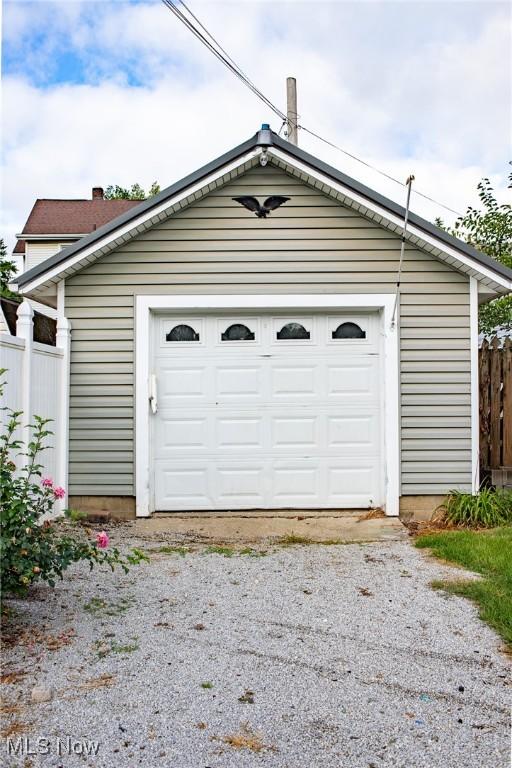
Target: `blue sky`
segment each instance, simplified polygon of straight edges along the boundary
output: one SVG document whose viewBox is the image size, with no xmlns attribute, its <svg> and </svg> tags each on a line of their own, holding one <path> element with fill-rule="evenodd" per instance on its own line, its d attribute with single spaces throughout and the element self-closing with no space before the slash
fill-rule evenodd
<svg viewBox="0 0 512 768">
<path fill-rule="evenodd" d="M 417 188 L 461 211 L 473 200 L 477 181 L 488 174 L 503 194 L 510 151 L 511 115 L 511 8 L 508 2 L 402 2 L 205 2 L 188 4 L 260 87 L 279 107 L 284 108 L 286 75 L 298 77 L 300 121 L 336 143 L 403 180 L 414 171 Z M 10 241 L 21 228 L 35 197 L 87 197 L 92 186 L 112 183 L 149 185 L 156 178 L 163 187 L 253 134 L 261 122 L 270 122 L 277 131 L 280 121 L 208 53 L 159 1 L 33 2 L 8 1 L 3 4 L 3 233 Z M 303 133 L 299 141 L 304 148 L 402 203 L 404 190 Z M 415 197 L 412 206 L 425 216 L 450 215 Z"/>
</svg>

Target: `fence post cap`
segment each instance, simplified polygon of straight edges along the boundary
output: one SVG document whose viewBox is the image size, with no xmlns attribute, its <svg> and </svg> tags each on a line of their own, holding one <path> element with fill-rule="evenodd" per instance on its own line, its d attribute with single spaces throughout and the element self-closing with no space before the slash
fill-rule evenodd
<svg viewBox="0 0 512 768">
<path fill-rule="evenodd" d="M 68 333 L 71 329 L 71 324 L 70 320 L 66 317 L 61 316 L 57 318 L 57 331 L 68 331 Z"/>
<path fill-rule="evenodd" d="M 18 318 L 32 318 L 34 314 L 34 311 L 29 301 L 24 300 L 19 306 L 16 313 Z"/>
</svg>

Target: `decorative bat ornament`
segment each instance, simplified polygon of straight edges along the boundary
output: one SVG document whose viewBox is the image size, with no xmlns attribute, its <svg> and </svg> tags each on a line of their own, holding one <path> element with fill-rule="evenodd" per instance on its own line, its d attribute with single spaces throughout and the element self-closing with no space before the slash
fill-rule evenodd
<svg viewBox="0 0 512 768">
<path fill-rule="evenodd" d="M 242 196 L 231 198 L 251 211 L 259 218 L 265 218 L 269 215 L 271 211 L 276 209 L 290 199 L 289 197 L 275 195 L 267 198 L 262 205 L 259 202 L 254 196 Z"/>
</svg>

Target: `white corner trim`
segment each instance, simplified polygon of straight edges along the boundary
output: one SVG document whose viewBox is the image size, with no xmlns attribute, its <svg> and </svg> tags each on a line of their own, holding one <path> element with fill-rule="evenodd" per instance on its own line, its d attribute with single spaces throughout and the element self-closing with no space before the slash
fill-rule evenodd
<svg viewBox="0 0 512 768">
<path fill-rule="evenodd" d="M 65 280 L 60 280 L 57 287 L 57 322 L 56 347 L 62 354 L 59 375 L 60 407 L 58 431 L 59 438 L 58 443 L 57 472 L 59 484 L 65 488 L 67 496 L 58 503 L 58 512 L 63 513 L 68 504 L 69 490 L 68 484 L 69 474 L 69 417 L 70 395 L 70 370 L 71 348 L 71 324 L 65 315 Z"/>
<path fill-rule="evenodd" d="M 480 435 L 479 420 L 480 416 L 479 409 L 479 352 L 478 329 L 478 281 L 472 277 L 470 279 L 470 354 L 471 376 L 471 443 L 472 465 L 472 493 L 477 494 L 480 486 L 479 467 L 479 443 Z"/>
<path fill-rule="evenodd" d="M 151 296 L 136 296 L 135 313 L 135 429 L 135 471 L 136 517 L 148 517 L 153 510 L 150 501 L 150 480 L 151 476 L 150 459 L 149 397 L 150 359 L 151 350 L 150 339 L 150 320 Z"/>
<path fill-rule="evenodd" d="M 135 422 L 136 465 L 135 470 L 136 510 L 137 517 L 147 517 L 154 511 L 151 484 L 149 409 L 150 363 L 150 322 L 151 312 L 161 310 L 176 311 L 189 310 L 260 309 L 264 310 L 293 308 L 308 309 L 336 309 L 353 308 L 381 310 L 383 315 L 384 397 L 385 501 L 386 515 L 395 516 L 399 515 L 400 453 L 399 424 L 399 365 L 397 324 L 391 326 L 395 294 L 349 294 L 245 295 L 140 295 L 136 296 L 135 313 Z"/>
</svg>

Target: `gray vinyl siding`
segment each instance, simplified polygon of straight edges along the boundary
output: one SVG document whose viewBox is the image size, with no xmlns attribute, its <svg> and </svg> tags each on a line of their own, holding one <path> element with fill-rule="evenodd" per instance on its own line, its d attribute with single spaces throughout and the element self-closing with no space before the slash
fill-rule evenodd
<svg viewBox="0 0 512 768">
<path fill-rule="evenodd" d="M 70 427 L 70 493 L 74 495 L 132 495 L 134 491 L 134 295 L 145 293 L 377 293 L 394 291 L 400 246 L 398 237 L 274 167 L 254 169 L 111 253 L 66 281 L 66 312 L 72 323 Z M 454 487 L 469 488 L 471 483 L 469 279 L 420 249 L 407 247 L 402 280 L 400 316 L 401 436 L 401 494 L 441 494 Z M 231 201 L 231 196 L 250 193 L 262 199 L 274 193 L 292 197 L 290 201 L 266 220 L 259 219 Z"/>
</svg>

